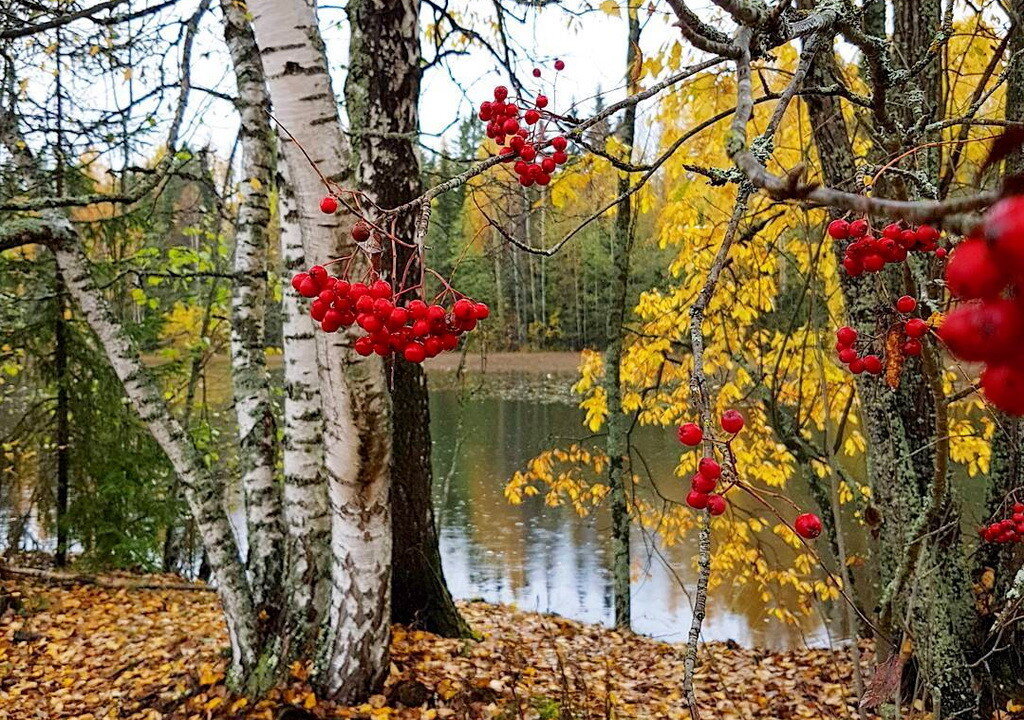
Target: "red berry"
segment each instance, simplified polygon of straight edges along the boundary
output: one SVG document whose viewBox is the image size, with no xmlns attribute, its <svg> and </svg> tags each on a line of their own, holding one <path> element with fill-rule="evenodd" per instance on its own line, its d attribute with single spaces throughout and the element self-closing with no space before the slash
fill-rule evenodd
<svg viewBox="0 0 1024 720">
<path fill-rule="evenodd" d="M 699 461 L 698 468 L 698 473 L 707 479 L 716 480 L 721 477 L 722 470 L 720 465 L 713 458 L 705 457 Z"/>
<path fill-rule="evenodd" d="M 556 71 L 560 71 L 564 69 L 565 65 L 564 61 L 560 59 L 556 59 L 554 63 L 554 67 Z"/>
<path fill-rule="evenodd" d="M 920 356 L 923 350 L 923 347 L 919 340 L 911 339 L 904 343 L 902 347 L 903 354 L 907 356 Z"/>
<path fill-rule="evenodd" d="M 849 237 L 849 224 L 846 220 L 840 219 L 836 219 L 829 224 L 827 230 L 828 234 L 834 239 L 845 239 Z"/>
<path fill-rule="evenodd" d="M 898 311 L 902 313 L 909 313 L 914 311 L 917 306 L 917 302 L 912 296 L 905 295 L 898 299 L 895 306 Z"/>
<path fill-rule="evenodd" d="M 1001 263 L 1008 264 L 1016 274 L 1024 271 L 1024 195 L 1006 197 L 991 207 L 986 216 L 985 223 L 985 234 L 994 253 L 998 255 Z"/>
<path fill-rule="evenodd" d="M 437 322 L 445 320 L 446 312 L 442 306 L 434 304 L 427 308 L 427 319 L 432 322 Z"/>
<path fill-rule="evenodd" d="M 504 101 L 508 96 L 508 87 L 501 85 L 494 87 L 493 95 L 495 99 L 500 102 Z"/>
<path fill-rule="evenodd" d="M 504 121 L 504 123 L 502 127 L 505 133 L 509 135 L 515 134 L 519 129 L 519 123 L 513 118 L 509 118 Z"/>
<path fill-rule="evenodd" d="M 375 298 L 390 298 L 392 294 L 392 289 L 390 284 L 383 280 L 377 280 L 370 288 L 370 294 Z"/>
<path fill-rule="evenodd" d="M 538 185 L 545 186 L 549 184 L 551 180 L 551 176 L 547 173 L 542 171 L 536 175 L 536 181 Z"/>
<path fill-rule="evenodd" d="M 847 273 L 852 277 L 856 277 L 862 274 L 864 269 L 861 261 L 848 255 L 844 257 L 843 266 Z"/>
<path fill-rule="evenodd" d="M 331 196 L 324 196 L 320 202 L 320 208 L 323 213 L 328 214 L 334 214 L 337 210 L 339 206 L 337 199 Z"/>
<path fill-rule="evenodd" d="M 456 317 L 462 320 L 467 320 L 473 318 L 474 314 L 474 303 L 466 298 L 461 298 L 453 305 L 453 312 Z"/>
<path fill-rule="evenodd" d="M 370 356 L 373 352 L 373 341 L 368 337 L 364 336 L 357 339 L 354 344 L 354 348 L 357 353 L 362 356 Z"/>
<path fill-rule="evenodd" d="M 905 323 L 904 329 L 908 337 L 916 339 L 923 337 L 928 333 L 929 329 L 927 322 L 919 318 L 912 318 Z"/>
<path fill-rule="evenodd" d="M 396 307 L 391 310 L 386 322 L 387 327 L 390 329 L 395 330 L 405 325 L 409 318 L 409 313 L 404 307 Z"/>
<path fill-rule="evenodd" d="M 719 516 L 723 514 L 727 508 L 728 503 L 722 495 L 713 494 L 708 497 L 706 504 L 707 509 L 710 515 L 715 516 Z"/>
<path fill-rule="evenodd" d="M 524 118 L 527 124 L 532 125 L 539 121 L 540 115 L 538 111 L 530 109 L 526 112 Z"/>
<path fill-rule="evenodd" d="M 316 321 L 322 321 L 326 315 L 327 311 L 330 309 L 328 304 L 319 299 L 313 301 L 310 307 L 310 317 Z"/>
<path fill-rule="evenodd" d="M 844 347 L 838 354 L 839 359 L 843 364 L 848 364 L 859 358 L 856 350 L 851 347 Z"/>
<path fill-rule="evenodd" d="M 362 313 L 368 313 L 373 311 L 374 307 L 374 299 L 372 295 L 368 294 L 361 294 L 355 302 L 355 309 Z"/>
<path fill-rule="evenodd" d="M 414 323 L 411 329 L 414 336 L 420 337 L 428 335 L 431 329 L 430 324 L 427 320 L 421 319 Z"/>
<path fill-rule="evenodd" d="M 686 497 L 686 502 L 689 507 L 696 509 L 703 509 L 707 507 L 709 496 L 708 494 L 700 492 L 696 490 L 691 490 Z"/>
<path fill-rule="evenodd" d="M 868 355 L 863 358 L 864 368 L 868 373 L 876 375 L 881 374 L 883 367 L 881 360 L 877 355 Z"/>
<path fill-rule="evenodd" d="M 883 227 L 882 235 L 883 237 L 897 241 L 901 239 L 902 229 L 898 223 L 892 223 Z"/>
<path fill-rule="evenodd" d="M 482 320 L 488 318 L 490 313 L 489 307 L 483 302 L 474 304 L 474 318 L 478 320 Z"/>
<path fill-rule="evenodd" d="M 1004 270 L 1005 266 L 992 252 L 988 244 L 982 238 L 971 238 L 960 243 L 955 249 L 946 267 L 946 282 L 952 294 L 963 299 L 973 299 L 997 296 L 1007 284 L 1007 277 Z"/>
<path fill-rule="evenodd" d="M 406 360 L 412 363 L 421 363 L 426 357 L 426 351 L 424 345 L 415 342 L 411 342 L 404 348 L 403 355 Z"/>
<path fill-rule="evenodd" d="M 364 242 L 368 240 L 371 234 L 371 227 L 365 222 L 361 220 L 354 224 L 351 230 L 351 237 L 357 242 Z"/>
<path fill-rule="evenodd" d="M 383 322 L 376 315 L 370 314 L 362 314 L 357 317 L 357 323 L 370 334 L 377 332 L 383 328 Z"/>
<path fill-rule="evenodd" d="M 317 265 L 310 268 L 308 272 L 309 276 L 315 280 L 319 285 L 323 285 L 327 280 L 329 276 L 327 271 L 323 266 Z"/>
<path fill-rule="evenodd" d="M 717 484 L 717 480 L 705 477 L 699 473 L 694 475 L 691 481 L 691 485 L 692 489 L 702 493 L 711 493 L 715 488 Z"/>
<path fill-rule="evenodd" d="M 805 539 L 813 539 L 818 537 L 821 533 L 823 529 L 822 523 L 819 517 L 812 513 L 805 513 L 798 516 L 794 522 L 794 528 L 798 535 Z"/>
<path fill-rule="evenodd" d="M 878 272 L 882 270 L 886 263 L 885 259 L 880 255 L 874 254 L 869 254 L 864 257 L 862 262 L 864 270 L 867 272 Z"/>
<path fill-rule="evenodd" d="M 700 427 L 693 423 L 685 423 L 677 429 L 677 437 L 682 444 L 693 447 L 699 445 L 703 439 L 703 433 Z"/>
<path fill-rule="evenodd" d="M 534 146 L 529 144 L 525 144 L 521 149 L 519 153 L 522 159 L 528 163 L 534 159 L 537 154 L 536 150 Z"/>
<path fill-rule="evenodd" d="M 538 68 L 534 68 L 532 71 L 533 76 L 537 78 L 541 77 L 541 70 Z"/>
<path fill-rule="evenodd" d="M 481 103 L 478 116 L 481 121 L 489 121 L 493 116 L 493 109 L 491 101 L 485 101 Z"/>
<path fill-rule="evenodd" d="M 981 375 L 981 383 L 985 396 L 991 403 L 1004 412 L 1016 416 L 1024 415 L 1024 370 L 1019 363 L 1010 362 L 1001 364 L 990 364 Z"/>
<path fill-rule="evenodd" d="M 868 222 L 862 218 L 852 221 L 849 225 L 849 237 L 857 238 L 865 236 L 868 230 Z"/>
<path fill-rule="evenodd" d="M 554 160 L 557 165 L 564 165 L 568 160 L 568 156 L 566 152 L 559 150 L 552 154 L 551 158 Z"/>
<path fill-rule="evenodd" d="M 744 426 L 745 422 L 743 417 L 737 410 L 728 410 L 721 416 L 721 426 L 724 431 L 733 434 L 740 432 Z"/>
<path fill-rule="evenodd" d="M 325 315 L 322 322 L 322 329 L 327 333 L 336 332 L 343 324 L 343 317 L 341 312 L 337 310 L 331 309 Z"/>
<path fill-rule="evenodd" d="M 568 143 L 567 139 L 563 136 L 556 136 L 551 140 L 551 144 L 555 149 L 557 151 L 564 151 L 566 148 Z"/>
<path fill-rule="evenodd" d="M 547 106 L 548 100 L 547 96 L 543 95 L 539 95 L 536 99 L 535 103 L 537 108 L 543 108 Z"/>
<path fill-rule="evenodd" d="M 291 280 L 291 284 L 293 288 L 297 291 L 301 291 L 300 289 L 304 281 L 309 278 L 308 273 L 297 273 Z"/>
<path fill-rule="evenodd" d="M 954 355 L 965 361 L 981 361 L 1002 360 L 1018 354 L 1024 346 L 1024 313 L 1016 302 L 1004 299 L 968 303 L 954 309 L 948 314 L 939 331 L 939 336 Z"/>
<path fill-rule="evenodd" d="M 319 294 L 320 288 L 319 284 L 311 277 L 307 275 L 302 281 L 298 289 L 299 293 L 305 297 L 311 298 Z"/>
<path fill-rule="evenodd" d="M 945 259 L 948 253 L 947 249 L 943 247 L 936 248 L 935 254 L 936 258 L 940 259 Z"/>
<path fill-rule="evenodd" d="M 848 368 L 851 373 L 858 375 L 862 373 L 865 369 L 864 362 L 860 358 L 856 358 L 848 364 Z"/>
</svg>

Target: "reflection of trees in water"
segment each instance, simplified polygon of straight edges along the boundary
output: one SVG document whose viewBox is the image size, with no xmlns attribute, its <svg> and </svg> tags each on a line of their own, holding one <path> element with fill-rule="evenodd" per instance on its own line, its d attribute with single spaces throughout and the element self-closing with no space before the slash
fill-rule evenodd
<svg viewBox="0 0 1024 720">
<path fill-rule="evenodd" d="M 444 503 L 443 551 L 446 573 L 457 595 L 516 603 L 523 608 L 557 612 L 580 620 L 609 622 L 612 613 L 608 537 L 609 517 L 603 507 L 588 518 L 579 518 L 568 508 L 548 508 L 541 497 L 529 498 L 519 506 L 509 505 L 502 492 L 507 479 L 539 452 L 581 436 L 580 412 L 575 406 L 543 404 L 476 394 L 460 406 L 457 392 L 446 389 L 432 393 L 432 427 L 438 473 L 454 468 L 445 499 L 435 487 L 435 500 Z M 634 629 L 678 641 L 691 616 L 686 588 L 695 585 L 695 538 L 664 548 L 650 532 L 633 529 Z M 825 642 L 819 614 L 807 615 L 798 627 L 766 619 L 762 598 L 750 587 L 737 588 L 724 576 L 714 592 L 704 636 L 710 640 L 734 639 L 744 644 L 783 647 L 802 646 L 806 641 Z M 678 490 L 674 472 L 679 448 L 666 440 L 661 428 L 639 428 L 634 436 L 664 494 L 674 496 Z M 792 557 L 792 550 L 780 541 L 772 550 L 780 563 Z M 462 427 L 457 458 L 453 458 L 458 428 Z"/>
</svg>

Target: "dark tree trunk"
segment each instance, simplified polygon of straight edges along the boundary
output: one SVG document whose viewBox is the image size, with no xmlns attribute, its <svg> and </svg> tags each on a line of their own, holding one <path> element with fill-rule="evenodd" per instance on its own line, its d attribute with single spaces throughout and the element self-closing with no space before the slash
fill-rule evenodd
<svg viewBox="0 0 1024 720">
<path fill-rule="evenodd" d="M 609 318 L 608 345 L 605 352 L 605 387 L 608 409 L 606 449 L 609 461 L 608 474 L 612 526 L 614 623 L 616 628 L 628 631 L 631 627 L 631 602 L 630 515 L 628 507 L 627 488 L 632 485 L 628 438 L 629 418 L 622 412 L 621 381 L 621 363 L 631 255 L 634 234 L 632 199 L 626 196 L 617 206 L 612 242 L 613 268 L 610 291 L 611 297 Z M 626 60 L 626 80 L 630 94 L 638 91 L 633 76 L 638 53 L 641 28 L 636 8 L 631 7 L 628 12 L 628 30 Z M 619 135 L 624 147 L 625 160 L 629 163 L 635 134 L 636 106 L 631 104 L 624 112 Z M 618 181 L 618 195 L 625 196 L 632 181 L 629 174 L 621 174 Z"/>
<path fill-rule="evenodd" d="M 395 207 L 417 196 L 422 191 L 419 162 L 415 149 L 418 133 L 418 106 L 420 85 L 419 0 L 354 0 L 346 5 L 351 32 L 348 78 L 345 87 L 346 106 L 353 135 L 353 161 L 360 187 L 385 208 Z M 427 381 L 421 365 L 399 358 L 389 363 L 388 372 L 393 403 L 392 540 L 392 620 L 455 638 L 469 631 L 456 608 L 444 580 L 432 502 L 432 478 Z M 412 249 L 397 245 L 394 258 L 387 257 L 381 266 L 395 267 L 400 278 L 415 255 Z M 411 242 L 419 216 L 414 212 L 398 219 L 395 233 L 401 240 Z M 418 267 L 410 267 L 407 277 L 419 277 Z"/>
<path fill-rule="evenodd" d="M 57 540 L 55 555 L 55 564 L 59 567 L 66 566 L 68 557 L 68 537 L 67 518 L 69 498 L 70 472 L 70 439 L 68 383 L 68 346 L 65 297 L 66 291 L 62 277 L 58 271 L 56 275 L 55 290 L 55 331 L 54 364 L 57 387 L 56 410 L 56 509 Z"/>
</svg>

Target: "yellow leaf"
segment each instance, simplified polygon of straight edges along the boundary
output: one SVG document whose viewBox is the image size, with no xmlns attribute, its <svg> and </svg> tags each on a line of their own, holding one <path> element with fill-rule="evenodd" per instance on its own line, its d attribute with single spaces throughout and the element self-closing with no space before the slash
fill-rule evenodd
<svg viewBox="0 0 1024 720">
<path fill-rule="evenodd" d="M 599 7 L 605 13 L 611 16 L 618 17 L 620 13 L 619 4 L 613 0 L 604 0 Z"/>
</svg>

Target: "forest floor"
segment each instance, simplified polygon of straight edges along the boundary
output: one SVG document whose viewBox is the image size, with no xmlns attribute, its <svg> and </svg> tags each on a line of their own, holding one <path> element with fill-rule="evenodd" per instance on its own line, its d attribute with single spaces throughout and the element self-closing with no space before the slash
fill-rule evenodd
<svg viewBox="0 0 1024 720">
<path fill-rule="evenodd" d="M 681 691 L 685 648 L 556 617 L 476 602 L 459 604 L 479 639 L 451 640 L 399 627 L 394 628 L 390 676 L 382 693 L 357 707 L 338 707 L 318 700 L 306 682 L 307 668 L 295 665 L 288 680 L 258 704 L 233 696 L 224 686 L 227 640 L 215 594 L 211 592 L 104 587 L 82 584 L 57 585 L 21 578 L 2 580 L 0 631 L 0 719 L 7 720 L 214 718 L 310 719 L 315 718 L 503 718 L 508 720 L 610 718 L 690 718 Z M 853 718 L 851 668 L 846 655 L 826 650 L 809 649 L 778 653 L 717 643 L 701 647 L 697 679 L 699 704 L 703 718 Z M 170 576 L 146 577 L 155 582 L 182 582 Z"/>
</svg>

